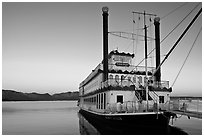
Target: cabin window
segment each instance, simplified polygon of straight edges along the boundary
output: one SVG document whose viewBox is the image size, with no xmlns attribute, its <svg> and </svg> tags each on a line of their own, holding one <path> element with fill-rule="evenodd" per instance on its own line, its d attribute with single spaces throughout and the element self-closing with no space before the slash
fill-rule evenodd
<svg viewBox="0 0 204 137">
<path fill-rule="evenodd" d="M 129 75 L 128 80 L 129 81 L 131 81 L 131 77 Z"/>
<path fill-rule="evenodd" d="M 131 77 L 129 75 L 128 80 L 128 86 L 130 86 L 131 82 Z"/>
<path fill-rule="evenodd" d="M 113 79 L 113 75 L 109 75 L 109 79 Z"/>
<path fill-rule="evenodd" d="M 126 78 L 125 77 L 123 74 L 121 77 L 121 81 L 122 81 Z"/>
<path fill-rule="evenodd" d="M 99 110 L 99 95 L 97 95 L 97 104 Z"/>
<path fill-rule="evenodd" d="M 144 83 L 146 83 L 148 79 L 149 78 L 144 77 Z"/>
<path fill-rule="evenodd" d="M 101 98 L 100 100 L 101 95 L 99 94 L 98 100 L 99 104 L 99 109 L 101 109 L 100 105 L 101 103 Z"/>
<path fill-rule="evenodd" d="M 133 80 L 134 83 L 136 83 L 136 75 L 134 75 Z"/>
<path fill-rule="evenodd" d="M 101 94 L 101 109 L 103 109 L 103 94 Z"/>
<path fill-rule="evenodd" d="M 117 74 L 115 77 L 116 84 L 119 84 L 119 76 Z"/>
<path fill-rule="evenodd" d="M 164 96 L 159 96 L 159 103 L 164 103 Z"/>
<path fill-rule="evenodd" d="M 123 95 L 117 95 L 117 104 L 118 102 L 123 103 Z"/>
<path fill-rule="evenodd" d="M 142 77 L 140 76 L 138 77 L 139 81 L 139 84 L 143 83 L 142 82 Z"/>
<path fill-rule="evenodd" d="M 125 80 L 125 76 L 123 74 L 121 77 L 121 86 L 126 84 L 126 81 L 123 80 Z"/>
<path fill-rule="evenodd" d="M 94 103 L 96 103 L 96 95 L 94 98 Z"/>
<path fill-rule="evenodd" d="M 114 56 L 113 59 L 115 61 L 119 61 L 119 56 Z"/>
<path fill-rule="evenodd" d="M 113 84 L 114 79 L 113 81 L 113 75 L 111 73 L 109 76 L 110 85 L 114 85 Z"/>
<path fill-rule="evenodd" d="M 98 110 L 98 94 L 96 97 L 96 107 Z"/>
<path fill-rule="evenodd" d="M 104 109 L 106 109 L 106 93 L 104 93 Z"/>
<path fill-rule="evenodd" d="M 129 64 L 131 65 L 132 64 L 132 60 L 130 58 L 129 60 Z"/>
</svg>

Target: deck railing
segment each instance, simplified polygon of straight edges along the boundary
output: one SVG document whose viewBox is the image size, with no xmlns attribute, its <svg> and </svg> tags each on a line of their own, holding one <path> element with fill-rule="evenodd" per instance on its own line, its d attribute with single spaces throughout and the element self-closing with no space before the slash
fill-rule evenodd
<svg viewBox="0 0 204 137">
<path fill-rule="evenodd" d="M 126 79 L 121 80 L 121 79 L 116 80 L 114 79 L 108 79 L 107 81 L 103 82 L 102 83 L 102 88 L 105 87 L 111 86 L 115 87 L 119 86 L 122 87 L 126 86 L 129 87 L 132 85 L 134 85 L 130 80 Z"/>
<path fill-rule="evenodd" d="M 142 112 L 146 112 L 146 110 L 149 112 L 157 112 L 159 111 L 158 104 L 153 101 L 148 101 L 148 111 L 147 108 L 146 101 L 141 102 L 137 101 L 125 101 L 127 102 L 119 103 L 121 102 L 115 103 L 108 104 L 110 103 L 108 103 L 106 108 L 105 113 L 133 113 Z M 164 108 L 163 106 L 163 110 L 168 110 L 168 104 L 166 104 Z"/>
<path fill-rule="evenodd" d="M 178 114 L 182 116 L 183 115 L 187 115 L 189 119 L 189 117 L 201 118 L 202 120 L 202 100 L 198 99 L 193 99 L 187 98 L 189 99 L 183 99 L 179 100 L 181 99 L 175 99 L 177 100 L 174 99 L 170 101 L 170 107 L 169 111 L 173 111 L 171 112 Z"/>
<path fill-rule="evenodd" d="M 196 99 L 191 99 L 193 100 L 189 99 L 174 99 L 176 100 L 171 100 L 170 103 L 170 110 L 177 110 L 182 111 L 186 112 L 184 111 L 197 112 L 202 112 L 202 100 Z"/>
<path fill-rule="evenodd" d="M 116 70 L 120 70 L 125 71 L 126 70 L 130 72 L 133 71 L 142 71 L 140 72 L 145 71 L 145 66 L 136 66 L 132 65 L 126 66 L 119 66 L 115 64 L 109 64 L 109 70 L 113 70 L 112 69 Z M 147 70 L 148 71 L 153 73 L 155 70 L 155 68 L 153 67 L 148 67 Z"/>
<path fill-rule="evenodd" d="M 169 86 L 169 81 L 163 81 L 157 82 L 159 81 L 155 81 L 151 84 L 149 84 L 156 88 L 167 88 L 168 90 Z"/>
<path fill-rule="evenodd" d="M 134 83 L 129 79 L 121 79 L 115 80 L 117 79 L 110 79 L 110 78 L 104 82 L 101 83 L 101 86 L 102 88 L 110 86 L 115 87 L 119 87 L 117 86 L 122 87 L 129 87 L 134 85 L 137 89 L 141 89 L 145 87 L 144 86 L 140 84 L 136 83 Z M 164 88 L 168 89 L 169 87 L 169 81 L 164 81 L 158 82 L 154 81 L 154 82 L 149 84 L 149 86 L 153 87 L 154 88 L 158 88 L 162 89 Z"/>
</svg>

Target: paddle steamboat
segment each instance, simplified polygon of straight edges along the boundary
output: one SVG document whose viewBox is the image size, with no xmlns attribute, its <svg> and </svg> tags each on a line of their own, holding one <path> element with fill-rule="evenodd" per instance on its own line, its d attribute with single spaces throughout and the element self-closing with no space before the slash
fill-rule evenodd
<svg viewBox="0 0 204 137">
<path fill-rule="evenodd" d="M 168 126 L 171 115 L 168 111 L 169 107 L 171 88 L 169 88 L 169 81 L 161 81 L 161 75 L 159 66 L 160 62 L 160 48 L 159 19 L 157 16 L 154 20 L 155 30 L 156 63 L 156 67 L 140 66 L 134 66 L 132 63 L 133 58 L 135 58 L 135 55 L 130 53 L 120 52 L 118 50 L 114 50 L 108 53 L 108 7 L 102 7 L 103 15 L 103 59 L 84 81 L 81 82 L 79 86 L 79 94 L 80 98 L 79 101 L 80 113 L 84 114 L 91 118 L 103 121 L 108 121 L 109 123 L 122 124 L 132 124 L 140 126 L 159 126 L 164 127 Z M 144 58 L 147 59 L 147 54 Z"/>
</svg>

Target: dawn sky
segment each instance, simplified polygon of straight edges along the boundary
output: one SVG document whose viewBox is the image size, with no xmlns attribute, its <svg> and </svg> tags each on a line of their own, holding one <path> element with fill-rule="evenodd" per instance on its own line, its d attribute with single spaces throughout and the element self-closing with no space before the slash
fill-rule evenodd
<svg viewBox="0 0 204 137">
<path fill-rule="evenodd" d="M 53 93 L 65 91 L 77 91 L 80 82 L 86 78 L 91 72 L 102 60 L 102 6 L 109 6 L 109 31 L 118 31 L 133 32 L 133 28 L 143 28 L 142 16 L 134 15 L 135 22 L 137 23 L 133 24 L 133 16 L 132 11 L 146 12 L 155 14 L 162 18 L 160 28 L 161 32 L 160 36 L 161 41 L 196 5 L 199 5 L 190 15 L 166 40 L 161 43 L 161 61 L 166 53 L 167 53 L 202 6 L 201 3 L 132 3 L 73 3 L 69 2 L 65 3 L 19 3 L 2 3 L 2 89 L 11 89 L 24 92 Z M 202 92 L 202 33 L 200 33 L 188 59 L 175 84 L 174 83 L 172 95 L 191 95 L 200 96 Z M 169 80 L 171 86 L 177 75 L 202 25 L 202 16 L 200 15 L 194 24 L 167 60 L 162 67 L 162 80 Z M 117 48 L 122 52 L 133 52 L 132 41 L 111 35 L 109 35 L 109 52 Z M 135 49 L 136 57 L 134 61 L 135 66 L 144 58 L 144 46 L 142 38 L 138 36 L 138 40 L 135 43 Z M 154 25 L 148 28 L 148 35 L 154 38 Z M 148 41 L 148 52 L 154 47 L 154 41 Z M 154 60 L 148 59 L 150 65 L 155 65 Z M 183 6 L 177 10 L 168 15 L 168 14 L 179 6 Z M 143 35 L 143 32 L 134 30 L 134 32 Z M 147 25 L 151 24 L 147 15 Z"/>
</svg>

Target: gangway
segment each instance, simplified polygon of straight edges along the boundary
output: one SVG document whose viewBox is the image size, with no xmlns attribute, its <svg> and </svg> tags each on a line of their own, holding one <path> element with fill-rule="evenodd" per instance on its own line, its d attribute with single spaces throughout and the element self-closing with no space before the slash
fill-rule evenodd
<svg viewBox="0 0 204 137">
<path fill-rule="evenodd" d="M 202 98 L 196 97 L 171 97 L 170 104 L 170 109 L 169 111 L 176 114 L 181 115 L 185 115 L 189 117 L 193 117 L 197 118 L 202 119 Z"/>
<path fill-rule="evenodd" d="M 202 119 L 202 112 L 191 111 L 187 111 L 175 110 L 170 110 L 170 112 L 181 115 L 185 115 L 189 117 L 189 118 L 192 117 L 193 117 L 197 118 Z"/>
</svg>

